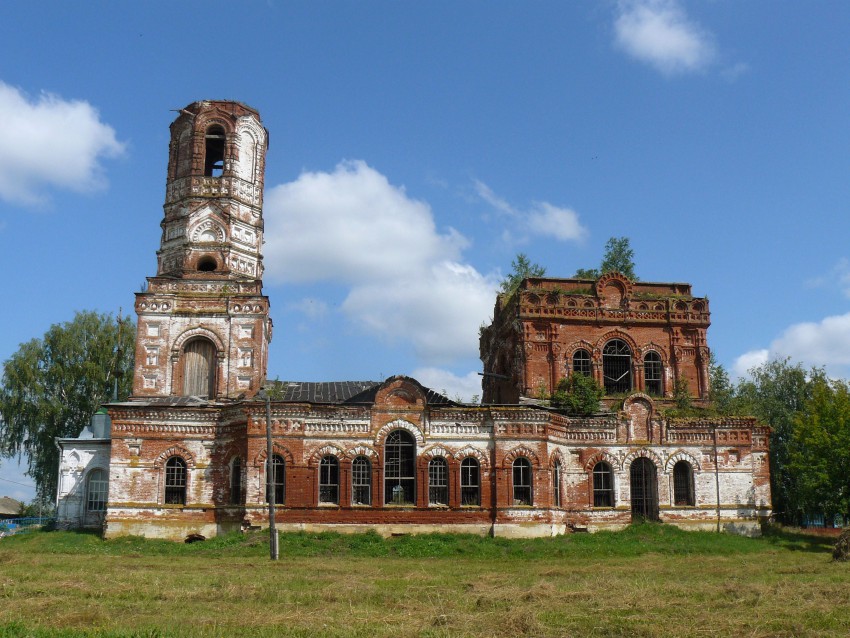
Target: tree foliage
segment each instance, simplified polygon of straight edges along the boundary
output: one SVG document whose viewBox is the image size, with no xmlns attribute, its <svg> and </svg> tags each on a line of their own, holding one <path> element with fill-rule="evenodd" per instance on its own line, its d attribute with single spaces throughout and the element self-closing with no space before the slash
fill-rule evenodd
<svg viewBox="0 0 850 638">
<path fill-rule="evenodd" d="M 635 273 L 634 252 L 630 245 L 630 239 L 626 237 L 610 237 L 606 243 L 605 250 L 599 269 L 578 269 L 573 277 L 588 279 L 596 279 L 609 272 L 618 272 L 635 282 L 638 278 Z"/>
<path fill-rule="evenodd" d="M 118 321 L 111 315 L 92 312 L 78 312 L 72 321 L 53 325 L 42 338 L 26 342 L 4 363 L 0 397 L 0 449 L 5 456 L 26 455 L 29 463 L 28 475 L 35 480 L 38 498 L 51 500 L 55 494 L 58 460 L 58 452 L 54 444 L 54 437 L 76 437 L 100 405 L 111 397 L 116 378 L 119 399 L 127 398 L 131 391 L 134 353 L 135 327 L 129 317 Z"/>
<path fill-rule="evenodd" d="M 518 253 L 512 263 L 512 271 L 501 281 L 500 288 L 501 293 L 510 296 L 518 289 L 521 283 L 525 278 L 534 277 L 541 277 L 545 276 L 546 271 L 545 267 L 530 262 L 529 258 L 523 253 Z"/>
<path fill-rule="evenodd" d="M 591 377 L 580 373 L 574 372 L 560 380 L 551 399 L 553 405 L 565 409 L 569 414 L 588 415 L 598 411 L 601 398 L 605 390 Z"/>
</svg>

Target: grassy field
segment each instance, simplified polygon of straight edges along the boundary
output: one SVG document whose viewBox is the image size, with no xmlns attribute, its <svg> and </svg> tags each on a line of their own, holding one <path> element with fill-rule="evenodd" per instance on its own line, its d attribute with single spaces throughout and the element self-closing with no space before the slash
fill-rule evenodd
<svg viewBox="0 0 850 638">
<path fill-rule="evenodd" d="M 831 539 L 776 532 L 759 539 L 683 531 L 660 525 L 640 525 L 619 533 L 580 534 L 552 539 L 512 540 L 443 535 L 381 539 L 378 535 L 282 534 L 280 562 L 270 563 L 264 535 L 236 535 L 189 545 L 130 538 L 104 541 L 93 535 L 64 532 L 34 532 L 0 540 L 0 636 L 453 636 L 850 636 L 850 564 L 831 562 Z"/>
</svg>

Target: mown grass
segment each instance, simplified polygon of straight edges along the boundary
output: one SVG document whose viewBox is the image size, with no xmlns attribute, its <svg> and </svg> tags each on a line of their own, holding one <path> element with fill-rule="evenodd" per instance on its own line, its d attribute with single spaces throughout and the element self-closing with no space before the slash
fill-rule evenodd
<svg viewBox="0 0 850 638">
<path fill-rule="evenodd" d="M 512 540 L 455 535 L 407 536 L 385 539 L 375 534 L 282 534 L 280 562 L 269 562 L 266 534 L 232 535 L 190 545 L 130 538 L 105 541 L 94 535 L 68 532 L 33 533 L 0 540 L 0 636 L 427 636 L 850 636 L 850 565 L 830 562 L 831 539 L 775 531 L 760 539 L 684 531 L 661 525 L 639 525 L 619 533 L 578 534 L 550 539 Z"/>
</svg>

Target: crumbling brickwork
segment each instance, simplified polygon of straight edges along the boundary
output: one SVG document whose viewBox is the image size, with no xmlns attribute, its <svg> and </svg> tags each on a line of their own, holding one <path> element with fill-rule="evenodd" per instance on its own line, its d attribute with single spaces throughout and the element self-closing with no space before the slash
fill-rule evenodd
<svg viewBox="0 0 850 638">
<path fill-rule="evenodd" d="M 706 398 L 708 300 L 692 297 L 689 284 L 639 284 L 612 273 L 596 281 L 528 279 L 513 297 L 497 301 L 495 321 L 481 336 L 482 358 L 489 376 L 483 405 L 458 404 L 401 375 L 382 382 L 266 383 L 267 346 L 271 336 L 268 300 L 262 293 L 262 187 L 266 134 L 255 110 L 235 102 L 197 102 L 185 108 L 172 126 L 167 193 L 156 275 L 135 301 L 139 319 L 134 394 L 128 401 L 107 406 L 112 420 L 106 535 L 136 534 L 180 540 L 192 534 L 210 535 L 267 524 L 267 498 L 274 490 L 279 529 L 377 530 L 381 532 L 454 531 L 512 536 L 532 536 L 621 527 L 638 518 L 651 518 L 691 527 L 721 527 L 753 531 L 770 512 L 767 428 L 748 418 L 671 419 L 658 410 L 671 396 L 673 379 L 684 378 L 697 399 Z M 563 375 L 577 367 L 622 393 L 606 414 L 574 418 L 542 405 L 518 403 L 538 387 L 548 392 Z M 268 422 L 265 401 L 255 395 L 265 382 L 270 394 Z M 271 463 L 267 457 L 266 433 L 270 429 L 273 442 Z"/>
</svg>

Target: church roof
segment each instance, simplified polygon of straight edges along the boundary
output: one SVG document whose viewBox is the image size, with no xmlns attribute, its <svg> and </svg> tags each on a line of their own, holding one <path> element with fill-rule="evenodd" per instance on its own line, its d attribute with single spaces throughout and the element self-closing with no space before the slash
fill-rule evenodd
<svg viewBox="0 0 850 638">
<path fill-rule="evenodd" d="M 377 392 L 384 383 L 375 381 L 300 382 L 296 381 L 278 381 L 268 383 L 271 386 L 275 386 L 282 392 L 281 396 L 273 398 L 275 402 L 358 404 L 374 403 Z M 457 405 L 455 402 L 441 394 L 423 386 L 428 405 Z"/>
</svg>

